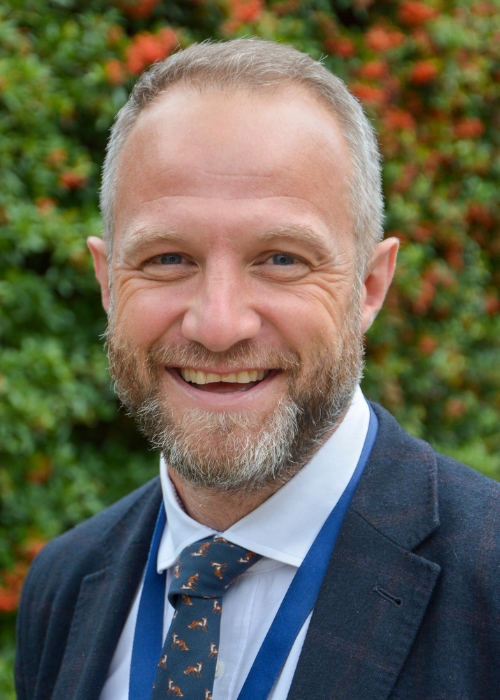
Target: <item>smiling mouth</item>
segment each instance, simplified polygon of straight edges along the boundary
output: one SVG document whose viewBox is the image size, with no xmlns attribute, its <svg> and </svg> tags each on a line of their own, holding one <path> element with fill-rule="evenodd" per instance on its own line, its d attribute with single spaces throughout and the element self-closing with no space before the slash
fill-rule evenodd
<svg viewBox="0 0 500 700">
<path fill-rule="evenodd" d="M 270 374 L 272 370 L 248 370 L 232 373 L 220 374 L 209 372 L 205 372 L 191 368 L 180 368 L 176 370 L 183 380 L 199 390 L 220 393 L 233 393 L 247 391 L 266 379 Z"/>
</svg>

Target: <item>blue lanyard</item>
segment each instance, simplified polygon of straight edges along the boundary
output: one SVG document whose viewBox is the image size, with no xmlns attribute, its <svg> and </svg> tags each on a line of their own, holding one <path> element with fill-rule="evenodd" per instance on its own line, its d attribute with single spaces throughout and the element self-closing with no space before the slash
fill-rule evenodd
<svg viewBox="0 0 500 700">
<path fill-rule="evenodd" d="M 160 658 L 163 644 L 163 612 L 165 604 L 166 571 L 157 574 L 157 558 L 159 546 L 166 522 L 164 506 L 162 501 L 159 512 L 148 556 L 135 630 L 133 643 L 129 687 L 129 700 L 150 700 L 157 669 L 157 665 Z"/>
<path fill-rule="evenodd" d="M 378 431 L 378 420 L 370 406 L 370 421 L 364 445 L 356 468 L 345 490 L 324 524 L 295 575 L 260 649 L 237 700 L 267 700 L 299 632 L 313 609 L 344 518 L 371 452 Z M 162 503 L 157 520 L 149 553 L 133 642 L 129 689 L 129 700 L 150 700 L 158 663 L 162 648 L 163 612 L 165 601 L 166 573 L 158 574 L 156 569 L 158 549 L 166 520 L 164 508 Z"/>
</svg>

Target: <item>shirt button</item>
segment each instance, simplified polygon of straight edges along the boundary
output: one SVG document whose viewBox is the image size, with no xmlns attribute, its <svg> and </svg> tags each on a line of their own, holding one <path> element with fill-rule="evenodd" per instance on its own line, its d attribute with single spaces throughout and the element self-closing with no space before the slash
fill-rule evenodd
<svg viewBox="0 0 500 700">
<path fill-rule="evenodd" d="M 224 663 L 220 660 L 218 660 L 216 665 L 215 674 L 215 678 L 221 677 L 224 673 L 225 669 Z"/>
</svg>

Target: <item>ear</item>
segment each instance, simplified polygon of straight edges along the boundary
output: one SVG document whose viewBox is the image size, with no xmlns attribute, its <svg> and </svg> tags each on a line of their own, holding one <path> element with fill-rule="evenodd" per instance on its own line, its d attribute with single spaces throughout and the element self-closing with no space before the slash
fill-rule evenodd
<svg viewBox="0 0 500 700">
<path fill-rule="evenodd" d="M 109 311 L 110 301 L 110 293 L 108 261 L 104 240 L 93 236 L 87 239 L 87 244 L 93 258 L 94 264 L 95 274 L 101 288 L 101 293 L 102 303 L 106 313 Z"/>
<path fill-rule="evenodd" d="M 375 246 L 365 279 L 362 291 L 361 304 L 361 324 L 362 332 L 365 333 L 371 325 L 380 309 L 392 280 L 395 268 L 399 242 L 398 238 L 388 238 Z"/>
</svg>

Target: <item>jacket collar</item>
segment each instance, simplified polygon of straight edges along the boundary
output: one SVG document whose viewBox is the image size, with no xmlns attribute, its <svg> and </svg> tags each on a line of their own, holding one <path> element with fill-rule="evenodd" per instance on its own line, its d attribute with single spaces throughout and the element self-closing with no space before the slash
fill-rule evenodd
<svg viewBox="0 0 500 700">
<path fill-rule="evenodd" d="M 371 403 L 379 421 L 379 428 L 377 438 L 361 481 L 351 504 L 351 509 L 359 515 L 376 530 L 395 543 L 408 550 L 413 550 L 439 526 L 436 455 L 433 449 L 425 442 L 411 436 L 403 430 L 392 416 L 381 406 Z"/>
</svg>

